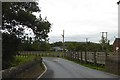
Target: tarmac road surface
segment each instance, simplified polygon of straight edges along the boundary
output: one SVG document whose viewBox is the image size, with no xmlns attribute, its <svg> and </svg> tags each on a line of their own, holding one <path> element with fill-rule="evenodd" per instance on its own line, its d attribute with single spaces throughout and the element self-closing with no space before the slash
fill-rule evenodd
<svg viewBox="0 0 120 80">
<path fill-rule="evenodd" d="M 105 72 L 92 69 L 85 67 L 75 63 L 61 58 L 47 57 L 43 57 L 43 61 L 45 64 L 47 68 L 47 69 L 46 73 L 40 78 L 118 78 L 118 76 Z"/>
</svg>

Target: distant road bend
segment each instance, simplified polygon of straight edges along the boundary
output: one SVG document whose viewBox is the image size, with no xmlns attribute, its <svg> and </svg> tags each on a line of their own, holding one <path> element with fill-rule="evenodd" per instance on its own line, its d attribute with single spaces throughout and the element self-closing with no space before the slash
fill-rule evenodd
<svg viewBox="0 0 120 80">
<path fill-rule="evenodd" d="M 43 57 L 43 61 L 47 67 L 47 71 L 46 72 L 42 77 L 43 78 L 118 78 L 118 76 L 105 72 L 92 69 L 85 67 L 70 61 L 60 58 L 56 58 L 50 57 L 52 58 L 47 57 Z"/>
</svg>

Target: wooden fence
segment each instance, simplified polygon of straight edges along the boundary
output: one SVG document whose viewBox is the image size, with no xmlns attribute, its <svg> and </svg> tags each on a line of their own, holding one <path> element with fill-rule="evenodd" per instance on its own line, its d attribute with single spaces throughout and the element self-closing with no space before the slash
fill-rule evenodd
<svg viewBox="0 0 120 80">
<path fill-rule="evenodd" d="M 85 63 L 90 62 L 91 63 L 104 65 L 105 63 L 105 52 L 65 52 L 64 54 L 56 52 L 57 53 L 53 52 L 48 52 L 34 51 L 23 51 L 25 52 L 20 52 L 20 54 L 24 55 L 24 56 L 29 54 L 30 55 L 44 56 L 47 57 L 47 56 L 50 57 L 59 57 L 57 56 L 62 57 L 63 57 L 67 58 L 71 60 L 76 60 L 82 62 L 87 62 Z"/>
<path fill-rule="evenodd" d="M 88 63 L 92 63 L 98 66 L 105 66 L 105 70 L 108 72 L 113 73 L 119 75 L 120 75 L 120 53 L 111 52 L 107 53 L 107 57 L 105 52 L 68 52 L 64 54 L 65 57 L 71 60 L 74 60 L 80 62 Z"/>
<path fill-rule="evenodd" d="M 91 63 L 98 64 L 105 65 L 105 53 L 103 52 L 66 52 L 64 55 L 64 57 L 69 59 L 72 60 L 76 60 L 80 62 Z"/>
<path fill-rule="evenodd" d="M 67 58 L 67 59 L 83 63 L 88 63 L 92 64 L 91 63 L 97 66 L 105 66 L 106 71 L 113 73 L 118 74 L 120 75 L 120 54 L 118 53 L 111 52 L 107 53 L 107 57 L 105 52 L 66 52 L 63 54 L 64 53 L 47 52 L 33 51 L 31 52 L 27 51 L 25 52 L 21 52 L 19 53 L 25 55 L 29 54 L 33 55 L 37 55 L 45 57 L 59 57 L 57 56 L 62 57 Z"/>
</svg>

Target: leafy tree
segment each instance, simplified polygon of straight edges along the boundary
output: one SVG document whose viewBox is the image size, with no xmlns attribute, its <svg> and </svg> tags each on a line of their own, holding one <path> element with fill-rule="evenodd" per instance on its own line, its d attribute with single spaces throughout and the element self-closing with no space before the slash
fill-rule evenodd
<svg viewBox="0 0 120 80">
<path fill-rule="evenodd" d="M 101 47 L 102 47 L 102 51 L 108 51 L 109 43 L 110 41 L 105 37 L 103 35 L 100 41 Z"/>
<path fill-rule="evenodd" d="M 49 36 L 47 35 L 50 31 L 51 25 L 49 22 L 49 20 L 48 22 L 46 17 L 46 19 L 42 19 L 41 16 L 38 18 L 37 19 L 35 15 L 33 15 L 33 12 L 40 12 L 40 10 L 38 6 L 37 7 L 38 3 L 36 2 L 3 2 L 2 5 L 2 24 L 3 22 L 2 26 L 3 26 L 2 28 L 3 30 L 6 29 L 11 33 L 13 33 L 19 37 L 24 33 L 22 31 L 25 29 L 23 28 L 25 26 L 26 26 L 32 29 L 35 34 L 37 38 L 37 40 L 41 40 L 42 39 L 47 40 L 45 39 Z M 18 26 L 20 25 L 24 26 L 22 27 L 20 27 Z M 15 27 L 17 26 L 19 27 L 18 29 Z"/>
<path fill-rule="evenodd" d="M 102 51 L 102 47 L 101 44 L 97 43 L 89 42 L 85 43 L 87 42 L 65 42 L 66 46 L 66 48 L 70 51 L 88 51 L 92 52 L 97 51 L 101 52 Z M 107 49 L 108 47 L 108 51 L 113 51 L 112 46 L 113 45 L 108 45 Z"/>
<path fill-rule="evenodd" d="M 54 42 L 56 43 L 52 43 L 51 46 L 52 47 L 61 46 L 59 47 L 63 46 L 63 43 L 61 42 Z"/>
<path fill-rule="evenodd" d="M 3 33 L 2 36 L 2 54 L 3 52 L 2 57 L 2 68 L 5 69 L 9 67 L 11 67 L 11 63 L 14 59 L 14 55 L 16 55 L 18 50 L 18 44 L 20 43 L 20 39 L 18 39 L 15 35 L 11 34 L 9 34 Z"/>
<path fill-rule="evenodd" d="M 17 53 L 18 50 L 13 47 L 10 46 L 15 46 L 17 48 L 21 46 L 22 46 L 18 41 L 17 43 L 18 38 L 22 42 L 26 41 L 24 36 L 23 37 L 25 26 L 27 26 L 27 27 L 32 29 L 34 33 L 37 38 L 37 40 L 42 41 L 42 40 L 46 41 L 47 40 L 49 31 L 50 31 L 51 25 L 46 19 L 42 19 L 41 16 L 39 18 L 35 18 L 37 17 L 32 13 L 35 12 L 40 12 L 40 10 L 38 6 L 38 3 L 36 2 L 3 2 L 2 5 L 2 30 L 6 30 L 9 32 L 5 33 L 1 33 L 4 35 L 2 39 L 3 50 L 2 54 L 4 55 L 3 58 L 3 69 L 6 68 L 10 67 L 11 61 L 9 63 L 8 60 L 12 60 L 13 60 L 15 55 L 14 53 Z M 24 43 L 28 45 L 23 45 L 30 48 L 28 49 L 32 49 L 31 48 L 28 44 L 30 43 L 25 43 L 27 42 Z M 32 41 L 30 37 L 29 42 L 31 43 Z M 7 58 L 8 56 L 13 56 L 8 58 Z M 21 24 L 22 26 L 22 27 L 20 26 Z M 9 66 L 6 66 L 8 64 Z M 15 37 L 16 35 L 16 39 Z M 15 44 L 14 42 L 15 40 Z M 4 67 L 5 65 L 6 67 Z M 12 42 L 9 42 L 10 41 Z"/>
<path fill-rule="evenodd" d="M 2 5 L 2 9 L 3 7 L 2 12 L 2 24 L 3 22 L 2 27 L 2 29 L 7 29 L 10 33 L 14 33 L 15 35 L 19 35 L 20 33 L 23 29 L 16 29 L 15 25 L 16 26 L 23 25 L 23 26 L 27 26 L 33 29 L 35 24 L 36 23 L 34 23 L 36 19 L 35 15 L 32 14 L 32 12 L 40 12 L 40 11 L 39 7 L 38 7 L 36 2 L 3 2 Z"/>
</svg>

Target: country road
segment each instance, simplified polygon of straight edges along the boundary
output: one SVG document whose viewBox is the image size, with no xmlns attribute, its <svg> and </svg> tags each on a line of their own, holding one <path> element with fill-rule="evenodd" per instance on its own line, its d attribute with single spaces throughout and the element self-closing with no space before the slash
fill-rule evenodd
<svg viewBox="0 0 120 80">
<path fill-rule="evenodd" d="M 70 61 L 60 58 L 56 58 L 50 57 L 52 58 L 44 57 L 43 56 L 43 61 L 47 67 L 47 71 L 46 72 L 42 77 L 43 78 L 117 78 L 117 76 L 112 74 L 96 70 L 85 67 Z"/>
</svg>

